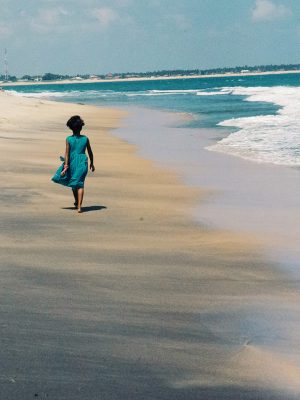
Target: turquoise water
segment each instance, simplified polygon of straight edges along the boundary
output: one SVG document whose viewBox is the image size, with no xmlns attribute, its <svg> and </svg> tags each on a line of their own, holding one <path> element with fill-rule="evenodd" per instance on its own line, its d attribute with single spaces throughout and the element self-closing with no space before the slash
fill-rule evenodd
<svg viewBox="0 0 300 400">
<path fill-rule="evenodd" d="M 277 75 L 248 76 L 212 78 L 118 82 L 57 84 L 9 87 L 5 89 L 22 96 L 44 98 L 59 101 L 101 105 L 102 106 L 138 106 L 187 113 L 193 117 L 185 124 L 189 128 L 214 127 L 228 131 L 229 135 L 207 149 L 231 154 L 258 162 L 262 162 L 293 166 L 300 166 L 300 74 L 281 74 Z"/>
</svg>

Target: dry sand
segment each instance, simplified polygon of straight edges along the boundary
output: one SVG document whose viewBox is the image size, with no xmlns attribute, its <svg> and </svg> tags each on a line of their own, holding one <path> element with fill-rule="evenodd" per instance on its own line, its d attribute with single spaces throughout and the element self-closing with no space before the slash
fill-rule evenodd
<svg viewBox="0 0 300 400">
<path fill-rule="evenodd" d="M 299 291 L 297 286 L 262 259 L 259 245 L 254 238 L 201 228 L 193 222 L 191 210 L 204 193 L 183 186 L 175 175 L 138 156 L 134 147 L 113 136 L 108 130 L 119 126 L 124 112 L 74 104 L 67 104 L 20 98 L 0 93 L 1 186 L 0 199 L 1 243 L 1 283 L 0 322 L 1 326 L 0 385 L 1 399 L 115 399 L 145 400 L 204 399 L 296 399 L 300 392 L 299 317 Z M 77 214 L 73 209 L 71 191 L 49 181 L 59 164 L 58 156 L 64 153 L 65 123 L 70 115 L 79 113 L 86 121 L 86 132 L 93 146 L 96 171 L 87 178 L 84 214 Z"/>
</svg>

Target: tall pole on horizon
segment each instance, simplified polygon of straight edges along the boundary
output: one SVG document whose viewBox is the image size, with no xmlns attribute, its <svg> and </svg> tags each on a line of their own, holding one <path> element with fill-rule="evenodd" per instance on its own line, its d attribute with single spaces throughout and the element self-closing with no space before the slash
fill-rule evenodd
<svg viewBox="0 0 300 400">
<path fill-rule="evenodd" d="M 8 65 L 7 54 L 7 50 L 5 47 L 4 54 L 4 61 L 5 77 L 5 81 L 9 80 L 8 79 Z"/>
</svg>

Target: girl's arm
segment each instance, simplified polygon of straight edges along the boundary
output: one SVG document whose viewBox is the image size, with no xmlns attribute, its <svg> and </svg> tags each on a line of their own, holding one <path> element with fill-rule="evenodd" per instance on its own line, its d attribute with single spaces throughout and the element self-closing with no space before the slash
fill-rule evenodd
<svg viewBox="0 0 300 400">
<path fill-rule="evenodd" d="M 61 173 L 62 176 L 65 175 L 66 172 L 69 167 L 69 143 L 67 139 L 66 140 L 66 144 L 65 155 L 64 168 L 62 172 Z"/>
<path fill-rule="evenodd" d="M 87 149 L 90 161 L 90 168 L 93 173 L 95 170 L 95 168 L 93 162 L 93 154 L 90 143 L 89 138 L 87 141 Z"/>
</svg>

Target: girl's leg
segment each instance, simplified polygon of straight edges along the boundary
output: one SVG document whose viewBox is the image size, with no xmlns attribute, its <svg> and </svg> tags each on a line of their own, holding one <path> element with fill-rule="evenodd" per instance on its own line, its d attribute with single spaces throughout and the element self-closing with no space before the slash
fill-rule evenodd
<svg viewBox="0 0 300 400">
<path fill-rule="evenodd" d="M 72 189 L 73 194 L 75 202 L 74 201 L 74 205 L 77 209 L 78 205 L 78 190 L 79 189 L 76 188 Z"/>
<path fill-rule="evenodd" d="M 81 208 L 84 194 L 84 188 L 78 188 L 78 212 L 81 212 Z"/>
</svg>

